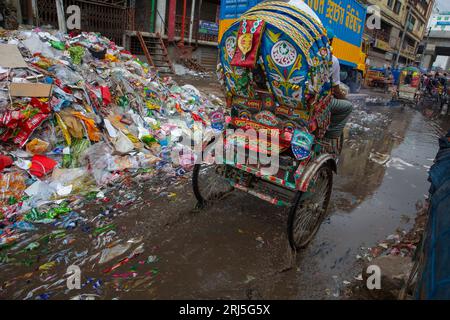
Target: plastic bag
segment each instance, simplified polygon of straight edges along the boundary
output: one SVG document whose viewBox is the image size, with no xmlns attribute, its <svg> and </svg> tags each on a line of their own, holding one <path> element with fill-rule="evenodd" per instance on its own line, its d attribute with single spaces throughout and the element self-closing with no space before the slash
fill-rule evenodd
<svg viewBox="0 0 450 320">
<path fill-rule="evenodd" d="M 59 80 L 66 84 L 74 84 L 78 82 L 83 80 L 83 78 L 77 73 L 66 67 L 62 65 L 56 65 L 52 67 L 52 71 Z"/>
<path fill-rule="evenodd" d="M 102 252 L 98 263 L 101 264 L 105 263 L 123 254 L 127 251 L 128 251 L 131 246 L 131 243 L 126 243 L 124 244 L 119 244 L 111 248 L 104 248 Z"/>
<path fill-rule="evenodd" d="M 4 170 L 4 168 L 11 166 L 13 162 L 12 158 L 8 156 L 2 155 L 0 153 L 0 172 Z"/>
<path fill-rule="evenodd" d="M 36 138 L 27 143 L 26 146 L 26 151 L 31 154 L 42 154 L 46 152 L 48 150 L 49 144 L 48 142 Z"/>
<path fill-rule="evenodd" d="M 45 201 L 49 200 L 52 195 L 55 191 L 54 189 L 50 187 L 47 183 L 38 180 L 31 185 L 27 188 L 26 188 L 25 192 L 28 196 L 32 197 L 32 202 L 29 206 L 34 207 L 35 205 L 33 204 L 39 201 Z"/>
<path fill-rule="evenodd" d="M 69 169 L 65 168 L 55 168 L 52 173 L 52 177 L 51 178 L 52 182 L 57 182 L 65 186 L 72 184 L 74 181 L 80 178 L 85 175 L 88 175 L 87 169 L 83 168 L 73 168 Z"/>
<path fill-rule="evenodd" d="M 80 158 L 84 151 L 88 149 L 91 145 L 88 139 L 82 139 L 78 140 L 74 140 L 72 145 L 71 146 L 70 151 L 74 161 L 73 165 L 80 165 L 81 163 Z"/>
<path fill-rule="evenodd" d="M 50 45 L 46 42 L 42 42 L 39 37 L 36 33 L 31 33 L 30 37 L 25 40 L 22 42 L 25 46 L 33 55 L 37 53 L 41 53 L 44 56 L 50 58 L 54 58 L 55 56 L 52 50 Z"/>
<path fill-rule="evenodd" d="M 111 157 L 112 150 L 110 146 L 104 142 L 100 142 L 91 146 L 84 151 L 80 157 L 82 165 L 89 165 L 91 171 L 97 184 L 101 185 L 109 181 L 111 177 L 111 174 L 108 170 L 108 164 L 110 164 L 112 156 Z"/>
<path fill-rule="evenodd" d="M 61 41 L 50 41 L 51 46 L 56 49 L 59 50 L 64 50 L 65 48 L 65 43 Z"/>
<path fill-rule="evenodd" d="M 76 65 L 80 64 L 85 52 L 83 47 L 79 46 L 73 46 L 68 49 L 68 50 L 73 63 Z"/>
<path fill-rule="evenodd" d="M 32 164 L 30 170 L 29 170 L 31 174 L 37 177 L 42 177 L 53 170 L 53 168 L 57 165 L 56 161 L 50 158 L 40 155 L 34 155 L 32 159 Z"/>
<path fill-rule="evenodd" d="M 117 152 L 123 153 L 127 153 L 131 152 L 134 148 L 134 144 L 132 142 L 125 134 L 120 131 L 118 131 L 117 136 L 113 143 L 115 148 Z"/>
<path fill-rule="evenodd" d="M 11 197 L 18 199 L 22 196 L 24 191 L 26 188 L 24 175 L 20 172 L 11 172 L 4 174 L 0 174 L 0 203 L 7 201 Z"/>
<path fill-rule="evenodd" d="M 86 168 L 82 167 L 78 168 L 65 169 L 55 168 L 52 174 L 50 186 L 54 187 L 56 189 L 56 193 L 60 196 L 64 196 L 68 194 L 72 194 L 86 193 L 97 188 L 96 186 L 96 182 Z M 65 191 L 67 194 L 64 194 Z"/>
</svg>

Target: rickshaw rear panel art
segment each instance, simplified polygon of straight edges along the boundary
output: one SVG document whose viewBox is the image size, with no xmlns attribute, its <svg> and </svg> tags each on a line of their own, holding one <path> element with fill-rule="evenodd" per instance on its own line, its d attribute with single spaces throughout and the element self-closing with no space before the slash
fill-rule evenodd
<svg viewBox="0 0 450 320">
<path fill-rule="evenodd" d="M 246 13 L 226 31 L 220 44 L 220 61 L 222 66 L 228 94 L 228 105 L 232 110 L 233 120 L 237 119 L 253 121 L 272 127 L 293 131 L 296 127 L 304 127 L 308 128 L 309 122 L 317 117 L 320 123 L 320 117 L 330 94 L 331 85 L 329 80 L 330 72 L 331 51 L 323 27 L 311 16 L 293 6 L 278 2 L 266 2 L 253 8 Z M 250 52 L 246 54 L 246 59 L 253 59 L 254 69 L 242 67 L 249 61 L 244 60 L 240 63 L 235 63 L 235 55 L 241 55 L 240 40 L 250 33 L 252 40 Z M 255 81 L 258 76 L 263 78 L 263 83 L 255 87 Z M 248 28 L 258 22 L 259 28 Z"/>
</svg>

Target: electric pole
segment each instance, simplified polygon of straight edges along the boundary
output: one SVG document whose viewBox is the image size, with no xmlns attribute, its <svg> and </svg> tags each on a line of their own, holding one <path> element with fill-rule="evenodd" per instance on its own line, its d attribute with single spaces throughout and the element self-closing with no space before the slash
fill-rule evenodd
<svg viewBox="0 0 450 320">
<path fill-rule="evenodd" d="M 407 1 L 406 3 L 408 8 L 405 24 L 405 25 L 401 39 L 399 49 L 398 49 L 395 61 L 395 63 L 394 67 L 397 68 L 398 66 L 401 50 L 402 50 L 406 34 L 408 30 L 408 27 L 412 10 L 412 4 L 409 2 L 413 2 L 408 0 Z"/>
<path fill-rule="evenodd" d="M 425 55 L 427 44 L 428 46 L 428 42 L 430 35 L 431 29 L 431 25 L 428 29 L 428 31 L 423 45 L 423 49 L 420 62 L 420 67 L 422 66 Z"/>
</svg>

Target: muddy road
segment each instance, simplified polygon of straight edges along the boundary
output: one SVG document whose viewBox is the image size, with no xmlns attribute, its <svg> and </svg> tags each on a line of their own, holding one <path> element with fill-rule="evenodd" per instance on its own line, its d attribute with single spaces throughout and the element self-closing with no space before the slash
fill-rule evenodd
<svg viewBox="0 0 450 320">
<path fill-rule="evenodd" d="M 43 225 L 22 245 L 3 254 L 0 267 L 0 299 L 66 299 L 70 298 L 121 299 L 341 299 L 344 294 L 346 281 L 350 281 L 362 271 L 355 257 L 364 248 L 373 245 L 399 228 L 407 230 L 411 225 L 416 212 L 416 202 L 424 200 L 428 191 L 427 172 L 438 149 L 437 140 L 449 119 L 434 119 L 433 112 L 374 103 L 366 104 L 363 96 L 355 96 L 356 106 L 345 132 L 346 140 L 334 182 L 332 198 L 328 215 L 315 238 L 308 247 L 294 256 L 288 246 L 286 235 L 287 211 L 263 202 L 251 196 L 236 191 L 213 207 L 198 211 L 194 209 L 196 203 L 190 183 L 190 173 L 178 178 L 156 180 L 151 174 L 127 178 L 120 184 L 105 191 L 105 198 L 82 200 L 75 210 L 80 216 L 75 228 L 59 228 L 60 234 L 55 233 L 55 226 Z M 79 266 L 81 273 L 81 289 L 68 290 L 66 272 L 69 265 Z M 108 230 L 97 235 L 91 230 L 111 226 Z M 31 241 L 39 243 L 38 247 L 29 248 Z"/>
</svg>

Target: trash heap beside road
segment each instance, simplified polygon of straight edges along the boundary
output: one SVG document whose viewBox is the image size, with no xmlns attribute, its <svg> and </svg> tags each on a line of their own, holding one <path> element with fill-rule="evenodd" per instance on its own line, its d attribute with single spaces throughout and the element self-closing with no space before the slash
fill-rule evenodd
<svg viewBox="0 0 450 320">
<path fill-rule="evenodd" d="M 222 128 L 222 124 L 215 122 L 211 128 L 211 118 L 217 119 L 217 113 L 223 110 L 220 100 L 211 95 L 203 95 L 192 85 L 179 86 L 169 77 L 161 77 L 147 65 L 125 50 L 106 38 L 94 33 L 64 34 L 51 30 L 29 30 L 1 31 L 0 38 L 0 164 L 0 265 L 9 259 L 5 252 L 24 239 L 24 234 L 31 232 L 43 224 L 61 227 L 74 227 L 82 217 L 74 210 L 83 197 L 104 198 L 107 189 L 122 181 L 124 175 L 131 172 L 148 176 L 160 174 L 176 177 L 181 176 L 192 168 L 193 151 L 179 143 L 183 135 L 196 128 L 210 134 Z M 29 242 L 24 250 L 34 250 L 29 246 L 36 242 Z"/>
</svg>

